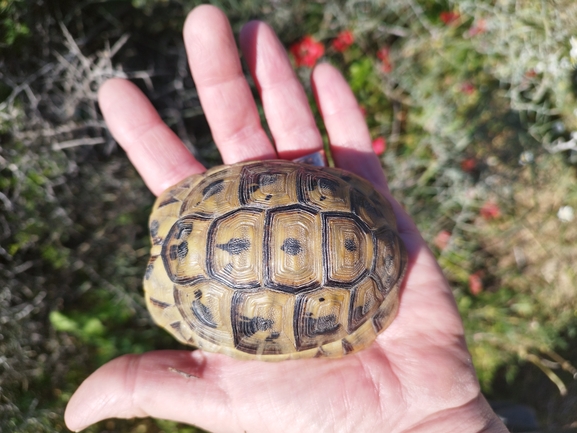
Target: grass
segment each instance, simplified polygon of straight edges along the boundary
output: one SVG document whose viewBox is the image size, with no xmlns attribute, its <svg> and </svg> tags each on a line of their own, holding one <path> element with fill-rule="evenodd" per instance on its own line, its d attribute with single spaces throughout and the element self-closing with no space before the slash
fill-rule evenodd
<svg viewBox="0 0 577 433">
<path fill-rule="evenodd" d="M 511 399 L 537 408 L 542 426 L 553 429 L 576 424 L 577 386 L 575 382 L 577 318 L 574 263 L 577 232 L 569 210 L 577 210 L 575 119 L 577 6 L 570 0 L 551 2 L 401 0 L 396 2 L 280 2 L 273 9 L 268 1 L 213 2 L 227 11 L 236 32 L 245 21 L 258 16 L 274 25 L 287 48 L 309 34 L 326 46 L 325 57 L 343 71 L 364 109 L 373 138 L 386 138 L 387 149 L 382 158 L 393 192 L 410 212 L 432 247 L 452 285 L 466 327 L 468 342 L 484 391 L 494 400 Z M 153 199 L 105 128 L 95 100 L 97 87 L 109 76 L 131 77 L 148 95 L 161 114 L 201 162 L 211 166 L 220 162 L 187 69 L 180 31 L 185 14 L 195 2 L 165 2 L 153 0 L 84 3 L 56 0 L 31 6 L 21 1 L 0 1 L 1 54 L 0 97 L 0 278 L 4 283 L 0 291 L 0 429 L 18 432 L 65 431 L 61 414 L 72 392 L 91 371 L 117 355 L 179 346 L 152 325 L 142 300 L 141 279 L 148 253 L 146 222 Z M 104 421 L 88 431 L 154 432 L 195 430 L 161 420 Z M 342 53 L 330 46 L 342 30 L 351 30 L 356 41 Z M 298 69 L 307 89 L 309 68 Z"/>
</svg>

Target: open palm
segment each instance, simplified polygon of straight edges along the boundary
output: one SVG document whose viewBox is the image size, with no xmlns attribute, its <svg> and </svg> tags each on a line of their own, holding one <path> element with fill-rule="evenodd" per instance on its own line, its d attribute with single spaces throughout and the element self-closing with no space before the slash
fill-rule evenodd
<svg viewBox="0 0 577 433">
<path fill-rule="evenodd" d="M 121 357 L 102 367 L 85 381 L 71 399 L 66 412 L 66 424 L 75 431 L 104 418 L 152 416 L 194 424 L 214 432 L 373 431 L 473 432 L 506 430 L 483 399 L 464 339 L 462 325 L 451 291 L 436 262 L 408 216 L 390 195 L 378 158 L 373 154 L 369 133 L 354 96 L 340 74 L 326 63 L 315 67 L 312 77 L 314 91 L 331 143 L 331 149 L 336 165 L 365 177 L 392 202 L 409 256 L 409 267 L 402 290 L 398 316 L 368 349 L 339 359 L 308 359 L 274 363 L 234 360 L 223 355 L 196 351 L 161 351 Z M 263 22 L 249 22 L 241 33 L 241 47 L 258 89 L 274 141 L 272 145 L 260 123 L 256 106 L 242 72 L 231 28 L 224 14 L 212 6 L 200 6 L 190 13 L 183 32 L 195 83 L 216 143 L 225 163 L 276 158 L 293 159 L 322 149 L 322 140 L 304 92 L 275 33 Z M 162 121 L 141 92 L 126 80 L 109 80 L 100 90 L 100 105 L 110 129 L 155 195 L 189 175 L 206 170 Z"/>
</svg>

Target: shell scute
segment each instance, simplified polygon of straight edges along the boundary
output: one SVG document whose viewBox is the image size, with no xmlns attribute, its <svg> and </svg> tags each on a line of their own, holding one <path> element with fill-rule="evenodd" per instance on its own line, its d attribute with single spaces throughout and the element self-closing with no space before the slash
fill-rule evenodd
<svg viewBox="0 0 577 433">
<path fill-rule="evenodd" d="M 174 298 L 180 314 L 189 328 L 201 338 L 209 342 L 227 347 L 233 347 L 232 330 L 229 307 L 234 293 L 231 289 L 213 280 L 204 280 L 189 286 L 174 285 Z"/>
<path fill-rule="evenodd" d="M 214 221 L 208 236 L 208 258 L 207 265 L 210 276 L 233 288 L 255 288 L 260 286 L 262 282 L 262 262 L 263 248 L 264 212 L 259 209 L 249 209 L 236 210 Z"/>
<path fill-rule="evenodd" d="M 297 350 L 300 351 L 319 347 L 327 343 L 335 341 L 345 337 L 347 333 L 343 323 L 346 323 L 350 296 L 349 291 L 345 289 L 329 288 L 324 288 L 312 292 L 300 295 L 297 298 L 294 315 L 294 327 L 296 346 Z"/>
<path fill-rule="evenodd" d="M 321 249 L 320 215 L 310 209 L 296 205 L 295 206 L 278 208 L 269 212 L 266 225 L 267 231 L 265 241 L 265 286 L 292 293 L 320 286 L 322 271 L 322 255 L 318 253 Z"/>
</svg>

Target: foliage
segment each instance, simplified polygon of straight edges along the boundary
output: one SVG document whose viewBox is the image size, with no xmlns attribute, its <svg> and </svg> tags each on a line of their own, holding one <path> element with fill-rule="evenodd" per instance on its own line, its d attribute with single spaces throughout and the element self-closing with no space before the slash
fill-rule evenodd
<svg viewBox="0 0 577 433">
<path fill-rule="evenodd" d="M 577 205 L 574 165 L 577 160 L 575 93 L 577 86 L 577 6 L 573 1 L 537 2 L 505 0 L 296 1 L 214 0 L 229 15 L 236 33 L 248 19 L 263 18 L 276 29 L 287 49 L 306 40 L 315 40 L 315 61 L 330 61 L 342 70 L 362 105 L 372 136 L 385 151 L 382 158 L 393 192 L 412 215 L 432 247 L 452 285 L 465 324 L 469 346 L 484 390 L 499 398 L 499 378 L 520 384 L 524 376 L 541 376 L 552 388 L 540 399 L 556 399 L 556 406 L 543 415 L 551 426 L 575 423 L 576 386 L 572 383 L 577 355 L 573 349 L 577 331 L 574 261 L 577 231 L 571 222 Z M 0 143 L 0 329 L 0 431 L 63 431 L 62 410 L 74 389 L 96 367 L 118 355 L 178 345 L 151 324 L 139 291 L 148 251 L 146 222 L 153 199 L 106 130 L 95 102 L 97 87 L 109 76 L 129 77 L 145 90 L 165 120 L 204 164 L 214 165 L 220 161 L 187 70 L 180 32 L 187 11 L 199 1 L 128 0 L 81 3 L 64 0 L 33 4 L 1 0 Z M 195 431 L 191 428 L 156 420 L 112 421 L 93 427 L 88 431 Z M 297 72 L 310 91 L 308 62 L 301 62 Z M 536 405 L 542 404 L 527 393 L 511 397 Z"/>
<path fill-rule="evenodd" d="M 23 21 L 22 17 L 25 12 L 25 5 L 23 0 L 2 0 L 0 3 L 0 35 L 4 35 L 0 41 L 0 48 L 6 46 L 11 47 L 19 40 L 29 34 L 30 30 L 28 25 Z"/>
</svg>

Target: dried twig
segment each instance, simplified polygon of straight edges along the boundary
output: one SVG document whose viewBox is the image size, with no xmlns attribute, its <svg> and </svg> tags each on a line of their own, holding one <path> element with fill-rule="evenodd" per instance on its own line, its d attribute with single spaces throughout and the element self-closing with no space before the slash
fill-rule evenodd
<svg viewBox="0 0 577 433">
<path fill-rule="evenodd" d="M 90 145 L 102 144 L 106 142 L 105 138 L 98 137 L 96 138 L 85 138 L 70 140 L 58 143 L 53 144 L 52 147 L 53 150 L 61 150 L 67 148 L 75 147 L 79 146 Z"/>
<path fill-rule="evenodd" d="M 542 362 L 541 358 L 533 354 L 524 354 L 523 358 L 532 363 L 542 370 L 549 379 L 556 385 L 560 392 L 561 396 L 565 396 L 567 393 L 567 388 L 563 382 L 554 371 Z"/>
</svg>

